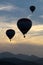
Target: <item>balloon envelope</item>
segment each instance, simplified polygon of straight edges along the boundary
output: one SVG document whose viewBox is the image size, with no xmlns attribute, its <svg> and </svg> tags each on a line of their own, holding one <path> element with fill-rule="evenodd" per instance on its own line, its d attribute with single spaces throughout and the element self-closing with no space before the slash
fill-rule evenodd
<svg viewBox="0 0 43 65">
<path fill-rule="evenodd" d="M 15 34 L 15 31 L 11 29 L 8 29 L 6 32 L 6 34 L 10 40 L 12 39 Z"/>
<path fill-rule="evenodd" d="M 32 13 L 35 11 L 36 7 L 34 6 L 30 6 L 30 9 Z"/>
<path fill-rule="evenodd" d="M 25 35 L 30 29 L 32 25 L 32 21 L 30 19 L 24 18 L 18 20 L 17 25 L 20 31 L 23 33 L 23 35 Z M 25 36 L 24 36 L 25 37 Z"/>
</svg>

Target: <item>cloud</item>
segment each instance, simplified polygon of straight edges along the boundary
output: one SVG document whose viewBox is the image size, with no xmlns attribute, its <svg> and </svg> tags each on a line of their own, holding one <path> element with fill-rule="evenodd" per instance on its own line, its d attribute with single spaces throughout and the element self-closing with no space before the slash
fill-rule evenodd
<svg viewBox="0 0 43 65">
<path fill-rule="evenodd" d="M 33 25 L 30 31 L 28 32 L 32 35 L 30 36 L 43 36 L 43 25 Z"/>
<path fill-rule="evenodd" d="M 34 25 L 31 30 L 34 31 L 39 31 L 43 30 L 43 24 L 41 25 L 37 24 L 39 25 Z"/>
<path fill-rule="evenodd" d="M 0 8 L 0 12 L 2 10 L 6 11 L 17 10 L 18 8 L 18 7 L 11 5 L 1 5 Z"/>
<path fill-rule="evenodd" d="M 43 18 L 43 15 L 40 15 L 39 18 Z"/>
<path fill-rule="evenodd" d="M 22 13 L 23 12 L 26 10 L 23 8 L 21 8 L 15 5 L 8 4 L 7 6 L 7 4 L 5 5 L 1 4 L 3 5 L 0 5 L 0 11 L 14 11 L 15 10 L 19 11 L 19 9 Z"/>
<path fill-rule="evenodd" d="M 17 23 L 18 18 L 16 17 L 12 17 L 4 16 L 0 16 L 0 23 L 4 22 L 3 23 L 5 22 L 6 23 Z"/>
</svg>

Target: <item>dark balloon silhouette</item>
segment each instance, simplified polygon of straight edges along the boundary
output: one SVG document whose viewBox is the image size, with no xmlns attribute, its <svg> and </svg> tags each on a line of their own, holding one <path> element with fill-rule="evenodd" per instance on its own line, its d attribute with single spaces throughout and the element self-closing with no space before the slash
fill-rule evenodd
<svg viewBox="0 0 43 65">
<path fill-rule="evenodd" d="M 36 7 L 34 6 L 30 6 L 30 9 L 32 13 L 35 11 Z"/>
<path fill-rule="evenodd" d="M 32 21 L 31 20 L 26 18 L 23 18 L 18 20 L 17 25 L 20 31 L 23 33 L 25 39 L 25 34 L 29 31 L 32 25 Z"/>
<path fill-rule="evenodd" d="M 12 29 L 8 29 L 6 32 L 6 34 L 10 40 L 11 42 L 11 40 L 15 34 L 15 31 Z"/>
</svg>

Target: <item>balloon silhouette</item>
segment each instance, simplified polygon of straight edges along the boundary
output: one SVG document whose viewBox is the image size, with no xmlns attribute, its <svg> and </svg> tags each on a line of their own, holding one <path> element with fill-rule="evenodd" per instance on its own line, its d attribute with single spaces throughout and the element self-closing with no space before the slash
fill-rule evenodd
<svg viewBox="0 0 43 65">
<path fill-rule="evenodd" d="M 11 29 L 8 29 L 6 32 L 7 37 L 10 39 L 10 42 L 11 40 L 15 34 L 15 31 Z"/>
<path fill-rule="evenodd" d="M 35 11 L 36 7 L 34 6 L 30 6 L 30 9 L 32 13 Z"/>
<path fill-rule="evenodd" d="M 32 21 L 31 20 L 26 18 L 23 18 L 18 20 L 17 25 L 20 31 L 23 33 L 25 39 L 25 34 L 29 31 L 32 25 Z"/>
</svg>

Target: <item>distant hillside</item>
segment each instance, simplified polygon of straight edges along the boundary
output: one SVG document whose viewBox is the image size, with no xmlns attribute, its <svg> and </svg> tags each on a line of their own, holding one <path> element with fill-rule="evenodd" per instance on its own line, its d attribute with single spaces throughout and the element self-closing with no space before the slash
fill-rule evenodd
<svg viewBox="0 0 43 65">
<path fill-rule="evenodd" d="M 33 55 L 29 56 L 28 55 L 18 54 L 16 55 L 9 52 L 2 52 L 4 53 L 0 53 L 0 59 L 5 58 L 12 58 L 13 57 L 14 58 L 15 57 L 22 60 L 33 61 L 35 61 L 39 59 L 39 57 Z"/>
<path fill-rule="evenodd" d="M 15 56 L 15 55 L 9 52 L 2 52 L 4 53 L 0 53 L 0 59 L 3 58 L 10 58 Z"/>
<path fill-rule="evenodd" d="M 27 55 L 19 54 L 15 56 L 18 58 L 24 60 L 31 61 L 35 61 L 39 59 L 39 57 L 33 55 L 29 56 Z"/>
<path fill-rule="evenodd" d="M 17 55 L 7 52 L 2 52 L 4 53 L 0 53 L 0 65 L 43 65 L 43 58 L 39 58 L 39 57 L 33 55 L 31 56 L 21 54 L 17 54 Z"/>
</svg>

